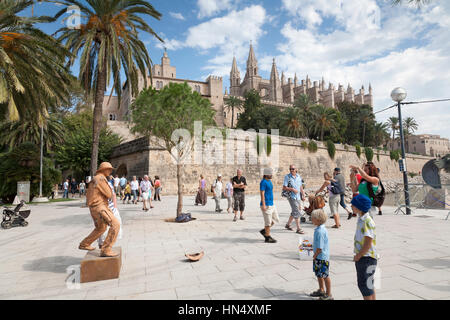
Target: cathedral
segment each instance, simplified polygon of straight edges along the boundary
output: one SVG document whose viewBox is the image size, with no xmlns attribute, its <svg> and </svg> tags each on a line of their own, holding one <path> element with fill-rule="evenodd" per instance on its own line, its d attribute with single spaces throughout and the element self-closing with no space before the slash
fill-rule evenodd
<svg viewBox="0 0 450 320">
<path fill-rule="evenodd" d="M 263 103 L 282 107 L 291 106 L 297 97 L 303 94 L 309 96 L 314 103 L 318 103 L 331 108 L 335 108 L 338 103 L 345 101 L 353 102 L 360 105 L 367 104 L 373 107 L 373 96 L 371 84 L 369 86 L 368 94 L 365 93 L 364 85 L 356 94 L 354 89 L 349 84 L 346 91 L 340 83 L 336 91 L 334 84 L 326 85 L 324 80 L 311 82 L 308 76 L 299 83 L 297 76 L 293 79 L 286 79 L 283 71 L 280 79 L 276 64 L 275 59 L 273 61 L 270 79 L 263 79 L 259 74 L 258 62 L 252 45 L 250 45 L 250 50 L 247 62 L 247 67 L 244 79 L 242 82 L 235 57 L 233 60 L 230 76 L 230 96 L 243 97 L 246 91 L 254 89 L 260 94 Z"/>
<path fill-rule="evenodd" d="M 365 104 L 373 106 L 373 100 L 372 89 L 370 85 L 368 94 L 366 94 L 363 86 L 357 95 L 350 84 L 346 90 L 340 84 L 336 90 L 333 84 L 326 85 L 324 80 L 311 82 L 308 76 L 299 82 L 297 77 L 286 79 L 283 72 L 280 79 L 276 64 L 274 59 L 271 72 L 270 79 L 263 79 L 259 73 L 258 63 L 252 44 L 250 48 L 247 64 L 246 74 L 242 82 L 236 59 L 233 59 L 230 77 L 230 92 L 224 91 L 222 77 L 210 76 L 204 81 L 191 80 L 177 77 L 177 69 L 172 63 L 166 51 L 161 58 L 161 64 L 155 64 L 151 70 L 152 78 L 147 74 L 147 84 L 152 85 L 158 91 L 170 83 L 187 83 L 195 91 L 211 102 L 212 107 L 216 112 L 215 120 L 218 126 L 225 127 L 231 127 L 232 112 L 226 106 L 226 100 L 231 96 L 239 97 L 243 100 L 246 92 L 253 89 L 260 93 L 262 104 L 274 106 L 284 109 L 292 106 L 296 98 L 303 94 L 309 96 L 314 103 L 319 103 L 330 108 L 335 108 L 338 103 L 344 101 L 354 102 L 360 105 Z M 104 116 L 108 118 L 108 125 L 116 132 L 122 135 L 127 141 L 134 138 L 130 133 L 125 122 L 129 116 L 130 106 L 133 101 L 128 83 L 123 84 L 123 92 L 120 105 L 116 96 L 105 97 L 103 109 Z M 234 119 L 238 119 L 243 110 L 235 109 Z M 139 80 L 139 91 L 145 88 L 142 76 Z"/>
</svg>

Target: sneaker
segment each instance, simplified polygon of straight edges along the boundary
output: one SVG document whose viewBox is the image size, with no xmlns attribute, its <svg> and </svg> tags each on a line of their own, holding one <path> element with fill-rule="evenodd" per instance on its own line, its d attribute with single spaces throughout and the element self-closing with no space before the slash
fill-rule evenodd
<svg viewBox="0 0 450 320">
<path fill-rule="evenodd" d="M 268 238 L 267 236 L 265 242 L 268 243 L 277 243 L 277 241 L 270 236 Z"/>
<path fill-rule="evenodd" d="M 242 216 L 240 216 L 240 220 L 244 220 L 246 219 Z"/>
<path fill-rule="evenodd" d="M 379 211 L 378 215 L 382 215 L 382 211 Z"/>
<path fill-rule="evenodd" d="M 236 222 L 237 220 L 237 216 L 235 216 L 233 220 L 233 222 Z"/>
<path fill-rule="evenodd" d="M 308 296 L 315 297 L 322 297 L 326 295 L 325 292 L 318 290 L 317 290 L 313 292 Z"/>
<path fill-rule="evenodd" d="M 263 230 L 260 230 L 260 234 L 264 236 L 263 237 L 267 238 L 266 237 L 265 233 L 265 229 L 261 229 Z"/>
<path fill-rule="evenodd" d="M 352 218 L 353 214 L 351 213 L 349 213 L 348 216 L 348 218 L 346 219 L 350 220 Z"/>
<path fill-rule="evenodd" d="M 325 294 L 318 299 L 323 300 L 334 300 L 334 299 L 331 295 L 329 296 Z"/>
</svg>

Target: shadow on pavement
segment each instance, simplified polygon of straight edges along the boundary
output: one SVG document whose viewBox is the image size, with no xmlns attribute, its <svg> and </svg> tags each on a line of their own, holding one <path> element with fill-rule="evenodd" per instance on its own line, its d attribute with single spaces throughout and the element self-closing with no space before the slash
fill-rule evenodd
<svg viewBox="0 0 450 320">
<path fill-rule="evenodd" d="M 420 259 L 405 261 L 406 262 L 414 264 L 419 264 L 425 267 L 425 268 L 438 269 L 450 269 L 450 259 L 446 259 L 437 258 L 433 259 Z"/>
<path fill-rule="evenodd" d="M 203 240 L 215 243 L 261 243 L 261 240 L 259 239 L 240 238 L 229 238 L 224 237 L 220 238 L 208 238 Z"/>
<path fill-rule="evenodd" d="M 48 226 L 64 226 L 69 227 L 73 225 L 92 225 L 93 227 L 93 222 L 91 217 L 90 214 L 79 214 L 77 215 L 69 215 L 65 216 L 62 218 L 58 219 L 46 220 L 41 223 Z"/>
<path fill-rule="evenodd" d="M 74 265 L 78 265 L 82 262 L 82 258 L 71 257 L 67 256 L 58 256 L 54 257 L 50 257 L 42 258 L 30 261 L 23 265 L 23 269 L 27 271 L 43 272 L 62 273 L 66 273 L 66 269 L 70 266 Z"/>
</svg>

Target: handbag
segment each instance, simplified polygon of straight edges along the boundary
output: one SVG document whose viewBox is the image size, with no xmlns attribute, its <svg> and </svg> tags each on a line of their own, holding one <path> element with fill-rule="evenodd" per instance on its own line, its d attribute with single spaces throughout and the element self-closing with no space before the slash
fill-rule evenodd
<svg viewBox="0 0 450 320">
<path fill-rule="evenodd" d="M 289 198 L 291 197 L 291 191 L 283 190 L 281 194 L 282 197 Z M 292 188 L 292 185 L 290 180 L 289 178 L 288 185 L 287 187 L 289 188 Z"/>
</svg>

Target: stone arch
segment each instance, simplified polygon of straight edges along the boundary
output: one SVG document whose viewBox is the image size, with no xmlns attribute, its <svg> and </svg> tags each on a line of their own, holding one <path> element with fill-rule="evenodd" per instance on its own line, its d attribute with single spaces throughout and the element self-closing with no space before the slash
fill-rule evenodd
<svg viewBox="0 0 450 320">
<path fill-rule="evenodd" d="M 128 173 L 126 164 L 122 164 L 117 168 L 116 172 L 116 176 L 117 175 L 120 177 L 125 176 L 123 177 L 127 177 L 127 175 Z"/>
</svg>

